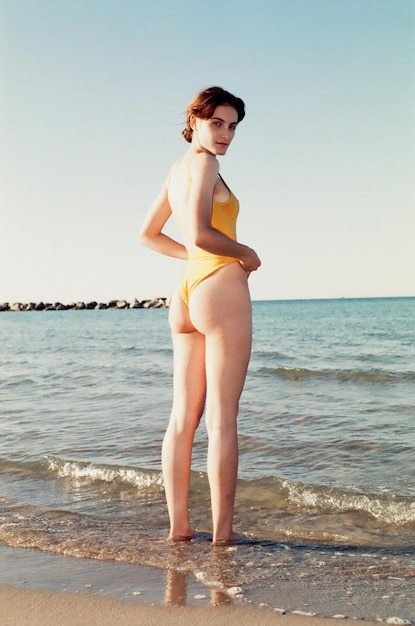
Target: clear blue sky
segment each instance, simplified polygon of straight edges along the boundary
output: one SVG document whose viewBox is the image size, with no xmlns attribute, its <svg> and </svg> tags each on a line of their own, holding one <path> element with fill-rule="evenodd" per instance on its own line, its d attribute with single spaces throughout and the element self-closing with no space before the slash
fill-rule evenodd
<svg viewBox="0 0 415 626">
<path fill-rule="evenodd" d="M 0 0 L 0 252 L 0 301 L 143 299 L 171 295 L 184 264 L 140 247 L 138 240 L 139 227 L 171 164 L 186 148 L 181 132 L 186 104 L 201 88 L 218 84 L 246 100 L 247 114 L 227 155 L 221 161 L 221 172 L 240 200 L 239 239 L 257 250 L 263 267 L 249 278 L 253 299 L 398 296 L 415 295 L 415 18 L 415 3 L 411 0 L 137 0 Z"/>
</svg>

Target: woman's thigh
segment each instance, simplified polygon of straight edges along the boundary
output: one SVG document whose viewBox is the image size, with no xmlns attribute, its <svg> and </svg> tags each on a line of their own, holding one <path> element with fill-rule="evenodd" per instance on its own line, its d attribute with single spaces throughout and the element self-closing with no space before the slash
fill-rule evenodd
<svg viewBox="0 0 415 626">
<path fill-rule="evenodd" d="M 175 294 L 170 305 L 169 320 L 171 329 L 174 358 L 174 395 L 172 416 L 176 421 L 183 422 L 182 427 L 187 422 L 192 423 L 196 426 L 203 412 L 206 392 L 205 353 L 205 337 L 195 329 L 190 320 L 187 308 L 179 296 Z"/>
<path fill-rule="evenodd" d="M 252 331 L 252 319 L 251 304 L 246 274 L 238 263 L 232 263 L 222 268 L 202 282 L 194 291 L 191 296 L 189 308 L 191 322 L 197 330 L 205 336 L 206 360 L 206 373 L 208 389 L 208 403 L 216 407 L 220 406 L 226 414 L 227 407 L 234 415 L 243 387 L 251 351 Z"/>
</svg>

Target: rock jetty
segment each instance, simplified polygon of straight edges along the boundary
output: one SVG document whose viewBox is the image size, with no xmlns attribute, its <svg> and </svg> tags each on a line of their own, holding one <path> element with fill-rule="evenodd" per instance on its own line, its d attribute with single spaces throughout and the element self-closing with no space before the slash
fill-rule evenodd
<svg viewBox="0 0 415 626">
<path fill-rule="evenodd" d="M 143 309 L 168 308 L 170 303 L 170 299 L 164 298 L 155 298 L 147 300 L 142 300 L 134 299 L 130 301 L 126 300 L 112 300 L 106 303 L 94 301 L 86 302 L 81 301 L 64 304 L 60 302 L 51 303 L 42 301 L 38 302 L 22 303 L 18 302 L 10 303 L 0 303 L 0 312 L 31 311 L 55 311 L 78 310 L 103 310 L 107 309 L 111 310 L 124 309 Z"/>
</svg>

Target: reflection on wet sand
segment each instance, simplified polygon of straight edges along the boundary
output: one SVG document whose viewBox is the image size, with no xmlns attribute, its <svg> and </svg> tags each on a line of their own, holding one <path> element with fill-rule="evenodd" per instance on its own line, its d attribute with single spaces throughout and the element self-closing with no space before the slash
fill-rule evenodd
<svg viewBox="0 0 415 626">
<path fill-rule="evenodd" d="M 210 592 L 210 603 L 217 606 L 231 603 L 232 601 L 226 590 L 235 589 L 236 583 L 234 552 L 231 548 L 213 547 L 207 560 L 203 565 L 203 571 L 197 572 L 197 578 Z M 168 568 L 166 578 L 166 589 L 163 605 L 168 606 L 185 606 L 187 602 L 187 592 L 189 571 L 186 567 L 186 552 L 182 544 L 171 544 L 168 556 Z"/>
</svg>

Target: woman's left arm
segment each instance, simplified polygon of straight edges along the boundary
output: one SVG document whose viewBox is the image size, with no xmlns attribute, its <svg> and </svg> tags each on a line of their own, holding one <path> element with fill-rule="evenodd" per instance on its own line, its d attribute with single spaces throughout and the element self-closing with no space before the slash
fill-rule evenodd
<svg viewBox="0 0 415 626">
<path fill-rule="evenodd" d="M 165 183 L 156 199 L 152 205 L 145 219 L 140 231 L 140 242 L 144 245 L 162 254 L 180 259 L 187 260 L 187 252 L 185 247 L 181 244 L 162 232 L 165 225 L 172 213 L 172 211 L 168 200 L 167 183 Z"/>
</svg>

